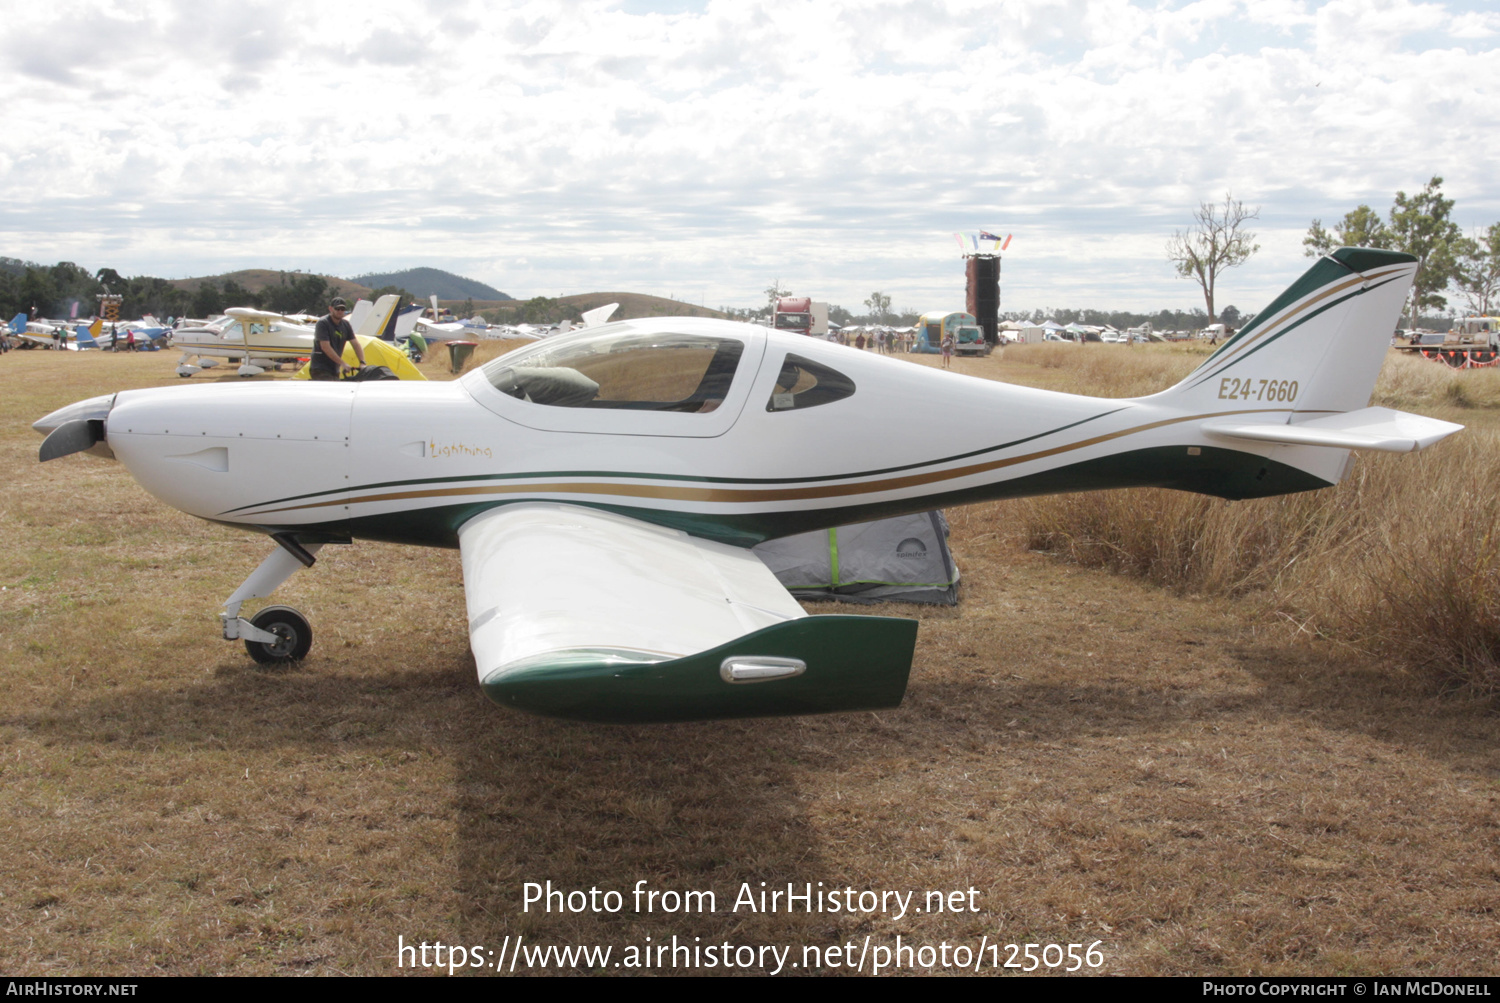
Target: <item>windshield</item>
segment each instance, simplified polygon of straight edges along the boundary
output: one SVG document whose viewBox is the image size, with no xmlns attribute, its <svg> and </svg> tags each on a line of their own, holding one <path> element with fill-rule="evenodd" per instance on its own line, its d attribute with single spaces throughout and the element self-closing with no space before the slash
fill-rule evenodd
<svg viewBox="0 0 1500 1003">
<path fill-rule="evenodd" d="M 745 346 L 737 339 L 675 333 L 639 333 L 628 331 L 595 335 L 499 357 L 482 368 L 485 376 L 496 390 L 529 403 L 557 407 L 674 411 L 704 413 L 715 410 L 727 394 Z"/>
</svg>

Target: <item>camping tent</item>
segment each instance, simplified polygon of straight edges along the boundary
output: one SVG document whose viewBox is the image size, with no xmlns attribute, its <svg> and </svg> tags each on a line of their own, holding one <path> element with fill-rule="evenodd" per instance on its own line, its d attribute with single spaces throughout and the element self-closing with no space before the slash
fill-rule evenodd
<svg viewBox="0 0 1500 1003">
<path fill-rule="evenodd" d="M 765 542 L 753 549 L 784 586 L 800 599 L 832 599 L 860 603 L 896 601 L 956 605 L 959 574 L 947 545 L 948 526 L 941 512 L 933 511 L 800 534 Z"/>
</svg>

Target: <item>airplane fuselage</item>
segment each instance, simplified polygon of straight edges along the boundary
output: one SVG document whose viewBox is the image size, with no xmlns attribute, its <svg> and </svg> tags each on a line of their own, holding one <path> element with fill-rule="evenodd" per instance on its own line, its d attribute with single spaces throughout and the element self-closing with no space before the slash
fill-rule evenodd
<svg viewBox="0 0 1500 1003">
<path fill-rule="evenodd" d="M 254 357 L 288 361 L 309 356 L 313 346 L 313 333 L 311 328 L 286 326 L 275 331 L 253 330 L 247 337 L 241 325 L 237 323 L 226 330 L 211 328 L 186 328 L 173 333 L 173 346 L 191 355 L 230 358 Z"/>
<path fill-rule="evenodd" d="M 1241 498 L 1300 490 L 1336 481 L 1343 456 L 1331 454 L 1326 473 L 1307 452 L 1296 469 L 1278 460 L 1305 447 L 1249 444 L 1229 448 L 1197 430 L 1198 420 L 1215 414 L 1289 417 L 1291 404 L 1226 402 L 1217 410 L 1185 414 L 1151 399 L 1107 400 L 1037 390 L 961 376 L 810 339 L 737 323 L 676 320 L 611 326 L 630 331 L 678 331 L 740 343 L 737 365 L 718 399 L 695 410 L 643 410 L 599 400 L 588 406 L 554 406 L 502 391 L 505 357 L 452 383 L 281 383 L 121 392 L 107 418 L 108 446 L 144 487 L 170 505 L 209 520 L 316 541 L 368 538 L 442 546 L 456 546 L 458 527 L 478 513 L 509 502 L 547 500 L 598 507 L 741 547 L 786 534 L 952 503 L 1100 487 L 1158 484 Z M 827 402 L 798 408 L 780 391 L 791 357 L 843 378 L 853 390 Z M 560 338 L 512 354 L 554 350 Z M 585 342 L 591 331 L 564 336 Z"/>
</svg>

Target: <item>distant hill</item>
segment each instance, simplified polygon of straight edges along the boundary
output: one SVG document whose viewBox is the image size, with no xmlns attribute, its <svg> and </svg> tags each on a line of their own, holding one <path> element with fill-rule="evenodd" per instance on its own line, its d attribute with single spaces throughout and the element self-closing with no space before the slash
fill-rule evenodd
<svg viewBox="0 0 1500 1003">
<path fill-rule="evenodd" d="M 260 292 L 269 286 L 281 283 L 283 276 L 294 276 L 298 274 L 271 269 L 248 269 L 219 275 L 172 280 L 173 285 L 190 293 L 195 292 L 206 281 L 221 283 L 225 280 L 232 280 L 252 292 Z M 367 298 L 373 287 L 361 285 L 353 281 L 333 276 L 322 276 L 335 291 L 335 295 L 339 295 L 349 299 Z"/>
<path fill-rule="evenodd" d="M 574 306 L 581 311 L 586 311 L 611 303 L 619 303 L 619 307 L 612 316 L 611 320 L 621 320 L 665 316 L 687 316 L 721 318 L 725 316 L 722 312 L 701 306 L 652 295 L 623 292 L 603 292 L 565 296 L 559 301 Z"/>
<path fill-rule="evenodd" d="M 484 283 L 431 267 L 419 267 L 398 272 L 369 274 L 356 277 L 351 281 L 372 289 L 392 285 L 405 289 L 423 301 L 434 294 L 441 300 L 509 301 L 515 298 Z"/>
<path fill-rule="evenodd" d="M 482 283 L 433 268 L 417 268 L 401 272 L 365 275 L 353 280 L 323 275 L 336 294 L 349 299 L 369 298 L 373 289 L 395 284 L 423 300 L 436 291 L 441 304 L 457 311 L 470 300 L 475 310 L 497 322 L 512 323 L 521 321 L 528 307 L 528 301 L 522 301 Z M 619 320 L 664 316 L 724 317 L 720 311 L 659 296 L 626 292 L 594 292 L 544 300 L 550 306 L 531 319 L 548 322 L 567 318 L 576 320 L 581 313 L 612 302 L 620 304 L 612 319 Z M 172 280 L 173 285 L 192 294 L 207 280 L 221 284 L 228 279 L 256 293 L 300 274 L 273 269 L 247 269 L 224 274 Z M 449 282 L 449 286 L 433 287 L 423 282 L 424 278 Z M 0 270 L 8 259 L 0 259 Z"/>
<path fill-rule="evenodd" d="M 724 318 L 724 314 L 716 310 L 659 296 L 626 292 L 598 292 L 570 295 L 544 301 L 552 307 L 533 319 L 539 321 L 552 321 L 566 318 L 575 320 L 582 313 L 610 303 L 620 304 L 610 319 L 619 320 L 666 316 L 686 316 Z M 505 323 L 519 322 L 531 303 L 518 300 L 500 304 L 475 301 L 475 306 L 484 310 L 486 316 L 496 322 Z"/>
</svg>

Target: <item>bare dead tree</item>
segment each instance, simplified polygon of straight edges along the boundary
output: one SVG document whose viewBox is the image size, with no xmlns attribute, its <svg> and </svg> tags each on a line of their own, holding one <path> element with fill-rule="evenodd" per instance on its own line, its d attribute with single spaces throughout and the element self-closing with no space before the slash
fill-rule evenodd
<svg viewBox="0 0 1500 1003">
<path fill-rule="evenodd" d="M 1254 233 L 1241 229 L 1247 221 L 1258 218 L 1258 209 L 1250 210 L 1227 193 L 1223 205 L 1203 202 L 1194 213 L 1195 224 L 1189 229 L 1176 231 L 1167 242 L 1167 256 L 1182 277 L 1194 279 L 1203 290 L 1209 323 L 1214 323 L 1216 315 L 1214 302 L 1216 283 L 1224 270 L 1241 264 L 1259 250 Z"/>
</svg>

